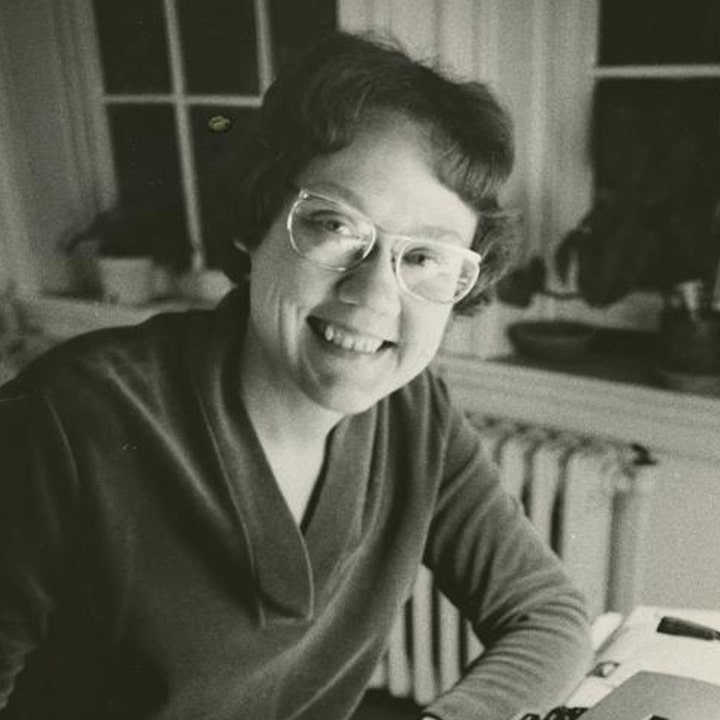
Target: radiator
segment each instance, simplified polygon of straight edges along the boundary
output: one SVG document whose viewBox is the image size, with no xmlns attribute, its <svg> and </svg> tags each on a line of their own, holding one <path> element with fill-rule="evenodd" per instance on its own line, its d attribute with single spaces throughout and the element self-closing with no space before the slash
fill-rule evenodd
<svg viewBox="0 0 720 720">
<path fill-rule="evenodd" d="M 655 469 L 647 451 L 640 446 L 479 415 L 469 415 L 479 433 L 484 450 L 499 466 L 502 482 L 509 492 L 518 498 L 537 530 L 563 561 L 568 572 L 587 599 L 591 618 L 607 610 L 629 611 L 636 603 L 641 578 L 639 573 L 648 508 L 647 497 L 655 481 Z M 371 686 L 387 689 L 393 696 L 411 698 L 423 706 L 457 682 L 464 667 L 483 651 L 470 626 L 434 586 L 429 572 L 421 567 L 410 599 L 393 627 L 386 655 L 375 673 Z"/>
</svg>

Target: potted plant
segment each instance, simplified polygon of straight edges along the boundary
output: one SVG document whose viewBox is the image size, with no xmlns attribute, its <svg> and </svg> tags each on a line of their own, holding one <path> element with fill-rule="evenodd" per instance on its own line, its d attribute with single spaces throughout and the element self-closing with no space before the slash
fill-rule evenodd
<svg viewBox="0 0 720 720">
<path fill-rule="evenodd" d="M 183 230 L 177 219 L 182 218 L 181 209 L 169 202 L 155 202 L 145 201 L 117 205 L 96 215 L 91 223 L 70 239 L 67 245 L 68 252 L 75 252 L 81 244 L 89 243 L 96 263 L 98 280 L 102 297 L 107 302 L 127 304 L 143 304 L 151 300 L 155 292 L 155 271 L 158 266 L 163 266 L 173 273 L 179 274 L 189 267 L 191 251 Z"/>
<path fill-rule="evenodd" d="M 527 308 L 537 294 L 560 298 L 580 298 L 591 308 L 608 308 L 635 291 L 658 292 L 665 302 L 659 325 L 661 353 L 657 362 L 665 364 L 669 347 L 681 337 L 713 338 L 717 312 L 711 297 L 718 301 L 717 279 L 720 262 L 720 138 L 715 127 L 711 129 L 701 126 L 708 113 L 699 106 L 704 96 L 691 88 L 659 87 L 641 97 L 626 92 L 624 88 L 601 86 L 594 113 L 592 156 L 596 190 L 594 200 L 583 219 L 563 237 L 548 257 L 557 285 L 568 289 L 559 293 L 549 288 L 547 266 L 542 258 L 532 258 L 501 281 L 497 294 L 504 303 Z M 681 288 L 690 286 L 696 288 L 697 306 L 687 306 L 688 296 Z M 704 356 L 717 352 L 713 345 Z M 673 340 L 662 336 L 671 332 Z"/>
<path fill-rule="evenodd" d="M 708 94 L 702 87 L 675 83 L 663 83 L 634 92 L 626 82 L 599 86 L 595 99 L 591 153 L 594 173 L 595 197 L 585 216 L 561 241 L 555 253 L 555 264 L 560 278 L 566 280 L 571 268 L 575 266 L 578 292 L 590 307 L 607 307 L 634 291 L 654 291 L 666 297 L 682 282 L 700 280 L 707 288 L 712 285 L 720 251 L 720 137 L 717 131 L 717 121 L 707 111 Z"/>
</svg>

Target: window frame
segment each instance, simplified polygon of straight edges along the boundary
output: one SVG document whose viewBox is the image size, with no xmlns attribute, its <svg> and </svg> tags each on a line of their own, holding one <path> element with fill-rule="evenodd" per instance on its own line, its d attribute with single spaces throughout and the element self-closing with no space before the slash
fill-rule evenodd
<svg viewBox="0 0 720 720">
<path fill-rule="evenodd" d="M 625 82 L 641 83 L 645 81 L 656 81 L 717 80 L 720 86 L 720 62 L 712 63 L 664 63 L 612 64 L 602 64 L 599 59 L 600 51 L 600 36 L 601 28 L 600 17 L 603 0 L 592 0 L 597 6 L 597 23 L 595 41 L 595 51 L 596 60 L 591 72 L 592 86 L 592 96 L 602 80 L 617 80 Z M 648 324 L 647 317 L 658 318 L 663 306 L 663 299 L 658 291 L 635 290 L 624 304 L 630 307 L 630 316 L 647 318 L 640 324 L 644 326 Z M 591 179 L 591 193 L 594 197 L 595 189 L 594 179 Z M 590 136 L 590 123 L 587 124 L 586 133 Z M 650 329 L 655 329 L 656 322 L 651 322 Z M 720 116 L 716 120 L 720 129 Z"/>
<path fill-rule="evenodd" d="M 94 88 L 93 99 L 104 127 L 95 129 L 99 132 L 99 179 L 104 208 L 112 207 L 118 194 L 111 142 L 109 136 L 108 110 L 111 106 L 160 104 L 172 106 L 178 143 L 178 158 L 188 233 L 191 247 L 191 268 L 197 271 L 206 269 L 202 226 L 200 197 L 193 144 L 191 112 L 194 107 L 217 105 L 242 108 L 260 108 L 264 91 L 271 85 L 274 74 L 269 0 L 253 0 L 256 26 L 259 94 L 192 94 L 187 92 L 183 67 L 182 42 L 177 4 L 177 0 L 162 0 L 165 25 L 167 32 L 171 90 L 167 93 L 122 94 L 105 92 L 100 58 L 97 24 L 92 7 L 92 0 L 82 0 L 87 6 L 91 35 L 95 42 L 94 51 L 90 54 L 91 70 Z"/>
</svg>

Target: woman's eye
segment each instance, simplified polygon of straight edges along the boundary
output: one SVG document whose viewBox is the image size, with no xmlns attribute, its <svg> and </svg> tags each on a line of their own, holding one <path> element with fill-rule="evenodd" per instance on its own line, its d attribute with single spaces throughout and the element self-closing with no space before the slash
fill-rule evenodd
<svg viewBox="0 0 720 720">
<path fill-rule="evenodd" d="M 403 263 L 407 265 L 424 268 L 432 268 L 442 265 L 442 259 L 436 251 L 426 248 L 418 248 L 405 253 L 403 256 Z"/>
<path fill-rule="evenodd" d="M 313 216 L 312 221 L 320 230 L 345 237 L 355 237 L 357 234 L 352 225 L 347 219 L 340 215 L 334 214 L 328 214 L 324 213 Z"/>
</svg>

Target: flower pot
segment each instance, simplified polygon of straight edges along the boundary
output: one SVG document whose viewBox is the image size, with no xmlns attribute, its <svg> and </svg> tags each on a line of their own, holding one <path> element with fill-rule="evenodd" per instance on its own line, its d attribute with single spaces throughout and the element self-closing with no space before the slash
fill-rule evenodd
<svg viewBox="0 0 720 720">
<path fill-rule="evenodd" d="M 720 311 L 708 311 L 698 314 L 691 314 L 683 309 L 668 309 L 662 314 L 659 333 L 659 363 L 662 370 L 675 373 L 704 375 L 713 374 L 720 374 Z"/>
<path fill-rule="evenodd" d="M 141 305 L 150 301 L 154 294 L 154 265 L 152 259 L 148 257 L 99 257 L 98 259 L 102 296 L 105 301 L 111 303 L 133 305 Z"/>
<path fill-rule="evenodd" d="M 203 303 L 215 304 L 233 287 L 232 283 L 222 272 L 217 270 L 204 269 L 191 271 L 180 277 L 178 284 L 179 291 L 184 296 Z"/>
</svg>

